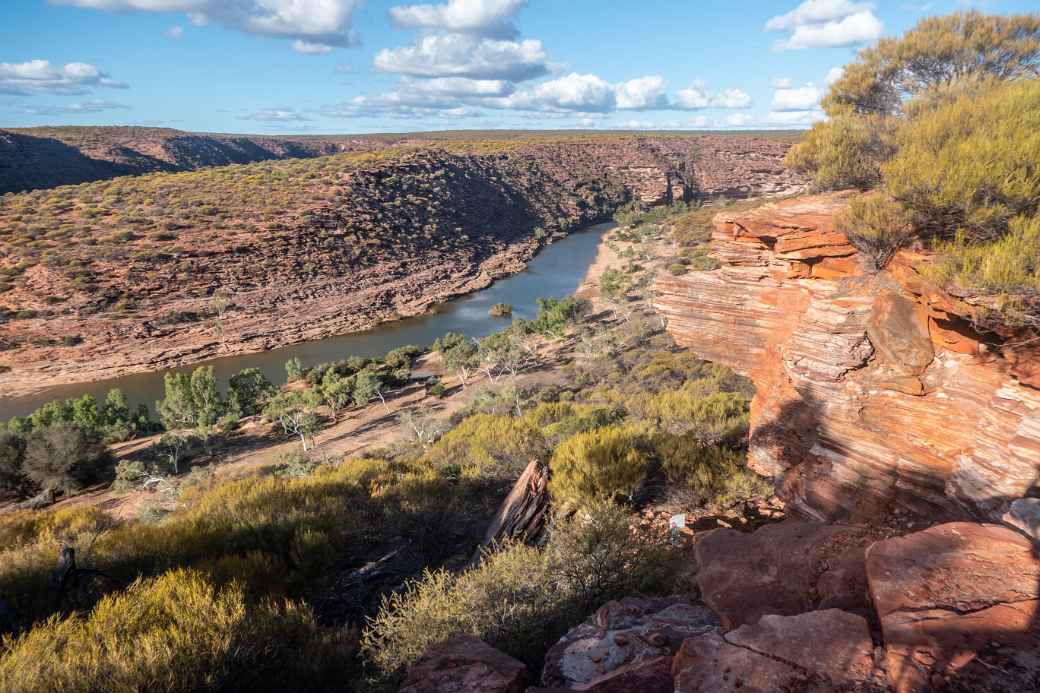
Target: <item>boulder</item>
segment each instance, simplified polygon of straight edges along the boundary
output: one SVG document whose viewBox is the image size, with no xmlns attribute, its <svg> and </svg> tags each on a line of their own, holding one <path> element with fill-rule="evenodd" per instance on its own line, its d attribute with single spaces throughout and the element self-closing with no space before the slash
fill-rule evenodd
<svg viewBox="0 0 1040 693">
<path fill-rule="evenodd" d="M 630 693 L 634 691 L 641 693 L 673 693 L 673 681 L 671 673 L 672 656 L 661 656 L 647 660 L 624 665 L 610 672 L 585 683 L 566 688 L 558 687 L 538 688 L 528 688 L 527 693 L 561 693 L 571 691 L 579 691 L 585 693 Z"/>
<path fill-rule="evenodd" d="M 869 585 L 885 639 L 887 666 L 891 684 L 897 692 L 931 690 L 1040 691 L 1040 562 L 1030 540 L 1006 526 L 958 522 L 940 525 L 902 537 L 877 542 L 868 549 L 866 563 Z"/>
<path fill-rule="evenodd" d="M 864 527 L 845 525 L 829 525 L 791 520 L 778 523 L 764 526 L 749 534 L 730 529 L 719 529 L 704 533 L 696 544 L 696 557 L 699 568 L 697 579 L 704 602 L 716 613 L 727 630 L 749 623 L 754 623 L 765 614 L 791 615 L 823 608 L 837 607 L 856 612 L 869 613 L 863 557 L 863 551 L 873 538 Z"/>
<path fill-rule="evenodd" d="M 525 690 L 527 675 L 525 667 L 521 662 L 470 636 L 459 636 L 432 646 L 409 670 L 401 693 L 520 693 Z"/>
<path fill-rule="evenodd" d="M 1008 512 L 1002 518 L 1003 522 L 1019 530 L 1036 542 L 1040 541 L 1040 498 L 1021 498 L 1013 501 Z"/>
<path fill-rule="evenodd" d="M 675 692 L 778 691 L 830 692 L 880 690 L 882 677 L 873 664 L 873 646 L 866 620 L 862 617 L 835 609 L 830 609 L 791 616 L 766 615 L 753 625 L 745 625 L 724 635 L 713 633 L 688 639 L 673 660 Z"/>
<path fill-rule="evenodd" d="M 543 685 L 571 688 L 577 690 L 620 690 L 618 681 L 642 677 L 656 679 L 654 666 L 642 667 L 646 663 L 674 654 L 686 638 L 717 629 L 718 621 L 707 608 L 691 604 L 682 598 L 653 599 L 629 597 L 619 601 L 609 602 L 587 621 L 572 629 L 547 652 L 542 675 Z M 626 673 L 619 679 L 603 678 L 619 670 Z M 578 687 L 594 683 L 601 687 L 584 689 Z"/>
</svg>

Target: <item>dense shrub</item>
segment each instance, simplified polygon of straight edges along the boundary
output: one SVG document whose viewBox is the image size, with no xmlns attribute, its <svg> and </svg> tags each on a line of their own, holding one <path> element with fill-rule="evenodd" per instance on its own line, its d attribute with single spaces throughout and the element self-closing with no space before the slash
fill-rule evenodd
<svg viewBox="0 0 1040 693">
<path fill-rule="evenodd" d="M 883 193 L 875 192 L 851 199 L 849 205 L 838 217 L 835 225 L 868 260 L 875 269 L 883 268 L 895 252 L 913 237 L 912 227 L 908 221 L 906 212 L 902 205 Z"/>
<path fill-rule="evenodd" d="M 918 232 L 930 236 L 950 236 L 962 230 L 969 242 L 989 242 L 1003 235 L 1013 217 L 1036 214 L 1040 204 L 1040 80 L 1029 80 L 961 90 L 955 98 L 910 120 L 899 130 L 899 152 L 884 165 L 884 190 L 904 206 L 912 224 Z"/>
<path fill-rule="evenodd" d="M 727 510 L 739 501 L 768 493 L 771 487 L 770 483 L 747 468 L 744 452 L 731 450 L 715 445 L 707 445 L 691 434 L 678 435 L 660 434 L 655 438 L 654 448 L 661 461 L 662 470 L 668 483 L 669 494 L 676 500 L 692 507 L 706 507 L 719 512 Z"/>
<path fill-rule="evenodd" d="M 46 690 L 91 691 L 288 690 L 310 691 L 346 682 L 353 647 L 349 636 L 320 630 L 307 608 L 290 602 L 250 603 L 241 585 L 234 583 L 218 588 L 197 571 L 175 570 L 155 579 L 136 582 L 124 592 L 104 597 L 88 615 L 54 617 L 20 637 L 5 637 L 0 654 L 0 688 L 11 693 Z"/>
<path fill-rule="evenodd" d="M 26 475 L 24 465 L 25 440 L 23 436 L 13 433 L 0 432 L 0 493 L 12 493 L 19 496 L 28 494 L 33 488 L 32 483 Z"/>
<path fill-rule="evenodd" d="M 229 382 L 227 409 L 239 417 L 252 416 L 258 414 L 269 397 L 277 391 L 259 368 L 247 368 L 231 376 Z"/>
<path fill-rule="evenodd" d="M 749 399 L 746 394 L 739 392 L 727 392 L 718 390 L 713 380 L 706 379 L 684 383 L 680 388 L 663 390 L 659 393 L 633 399 L 629 406 L 633 414 L 650 422 L 654 427 L 673 434 L 689 433 L 706 444 L 733 443 L 746 436 L 748 423 Z"/>
<path fill-rule="evenodd" d="M 457 575 L 441 571 L 430 572 L 403 591 L 389 596 L 361 638 L 364 654 L 385 674 L 395 674 L 417 659 L 428 646 L 456 634 L 471 634 L 538 669 L 546 649 L 570 627 L 585 619 L 607 600 L 633 593 L 656 594 L 668 593 L 675 575 L 676 556 L 665 546 L 630 528 L 627 513 L 608 501 L 593 504 L 571 518 L 555 521 L 545 550 L 514 543 L 485 556 L 479 566 Z"/>
<path fill-rule="evenodd" d="M 105 479 L 111 469 L 111 460 L 106 447 L 96 433 L 65 423 L 59 423 L 47 427 L 34 429 L 26 438 L 23 467 L 25 475 L 35 487 L 63 492 L 71 492 Z"/>
<path fill-rule="evenodd" d="M 854 115 L 846 111 L 832 113 L 828 120 L 814 124 L 804 140 L 790 148 L 784 162 L 795 171 L 812 174 L 815 188 L 822 190 L 853 188 L 865 189 L 875 186 L 880 180 L 880 166 L 893 151 L 891 143 L 891 130 L 893 126 L 888 117 L 879 115 Z"/>
<path fill-rule="evenodd" d="M 479 413 L 468 417 L 452 430 L 439 439 L 427 452 L 424 459 L 438 467 L 454 464 L 460 466 L 464 474 L 474 476 L 515 477 L 533 459 L 544 460 L 548 454 L 545 440 L 538 428 L 526 420 L 507 416 Z"/>
<path fill-rule="evenodd" d="M 550 491 L 559 506 L 572 507 L 597 500 L 630 497 L 645 479 L 649 457 L 643 452 L 640 434 L 632 428 L 614 425 L 580 433 L 562 442 L 555 450 L 550 465 L 551 472 Z"/>
<path fill-rule="evenodd" d="M 580 299 L 571 296 L 563 299 L 549 298 L 537 298 L 537 315 L 527 326 L 531 331 L 554 337 L 560 337 L 567 326 L 581 321 L 587 310 L 587 304 Z"/>
</svg>

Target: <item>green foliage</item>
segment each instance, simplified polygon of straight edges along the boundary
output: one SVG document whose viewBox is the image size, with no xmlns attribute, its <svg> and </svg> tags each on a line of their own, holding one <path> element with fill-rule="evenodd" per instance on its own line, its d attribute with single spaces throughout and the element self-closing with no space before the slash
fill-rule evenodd
<svg viewBox="0 0 1040 693">
<path fill-rule="evenodd" d="M 832 113 L 828 120 L 814 124 L 804 139 L 789 150 L 784 163 L 795 171 L 811 174 L 816 188 L 822 190 L 831 190 L 849 188 L 869 189 L 880 181 L 880 166 L 893 151 L 891 143 L 891 124 L 885 116 L 860 116 L 845 112 Z"/>
<path fill-rule="evenodd" d="M 15 433 L 0 432 L 0 493 L 12 493 L 19 496 L 26 495 L 32 491 L 33 485 L 25 473 L 24 464 L 25 440 L 23 436 Z"/>
<path fill-rule="evenodd" d="M 457 373 L 464 388 L 470 375 L 477 366 L 477 344 L 460 333 L 449 332 L 435 341 L 432 348 L 441 354 L 445 367 Z"/>
<path fill-rule="evenodd" d="M 34 429 L 26 438 L 23 466 L 25 476 L 36 488 L 67 492 L 74 491 L 101 480 L 106 476 L 111 462 L 107 449 L 96 432 L 83 429 L 67 423 L 57 423 L 46 427 Z"/>
<path fill-rule="evenodd" d="M 165 397 L 155 404 L 165 428 L 172 430 L 179 428 L 208 428 L 213 426 L 225 411 L 225 405 L 218 392 L 212 366 L 196 368 L 190 375 L 182 372 L 168 373 L 164 376 Z"/>
<path fill-rule="evenodd" d="M 405 369 L 410 370 L 414 365 L 414 360 L 424 352 L 420 347 L 413 345 L 406 345 L 392 350 L 387 353 L 383 360 L 387 367 L 393 370 Z"/>
<path fill-rule="evenodd" d="M 528 420 L 505 416 L 480 413 L 468 417 L 452 430 L 440 438 L 426 453 L 423 459 L 437 467 L 457 464 L 467 476 L 491 476 L 501 478 L 515 478 L 532 459 L 545 460 L 548 454 L 545 441 L 539 429 Z"/>
<path fill-rule="evenodd" d="M 572 507 L 598 500 L 632 496 L 646 477 L 649 459 L 643 450 L 642 434 L 629 427 L 613 425 L 580 433 L 562 442 L 555 450 L 550 465 L 552 474 L 549 487 L 555 501 L 562 507 Z"/>
<path fill-rule="evenodd" d="M 531 331 L 556 338 L 562 337 L 563 332 L 568 326 L 579 322 L 583 319 L 588 307 L 586 303 L 580 299 L 570 296 L 563 299 L 549 298 L 537 298 L 537 313 L 535 319 L 526 325 Z"/>
<path fill-rule="evenodd" d="M 247 368 L 229 377 L 229 385 L 227 409 L 239 417 L 253 416 L 259 413 L 267 399 L 275 393 L 276 389 L 259 368 Z"/>
<path fill-rule="evenodd" d="M 838 217 L 836 223 L 837 228 L 871 263 L 877 269 L 884 268 L 891 256 L 913 237 L 912 227 L 907 218 L 906 212 L 902 205 L 883 193 L 874 192 L 851 199 L 849 205 Z"/>
<path fill-rule="evenodd" d="M 630 531 L 627 513 L 611 503 L 595 503 L 568 519 L 559 518 L 552 527 L 546 548 L 542 550 L 514 543 L 486 555 L 478 566 L 455 576 L 445 571 L 427 572 L 423 578 L 385 599 L 380 610 L 362 636 L 362 651 L 386 676 L 398 673 L 418 658 L 429 645 L 457 634 L 471 634 L 538 669 L 547 648 L 571 627 L 586 618 L 607 600 L 633 593 L 668 594 L 674 579 L 677 555 L 640 532 Z"/>
<path fill-rule="evenodd" d="M 925 111 L 905 124 L 898 133 L 899 151 L 884 166 L 884 191 L 903 204 L 914 228 L 923 235 L 951 237 L 957 231 L 963 232 L 968 242 L 988 242 L 1000 237 L 1007 229 L 1009 221 L 1016 216 L 1037 214 L 1040 202 L 1040 79 L 994 84 L 962 90 L 937 107 Z"/>
<path fill-rule="evenodd" d="M 285 368 L 288 382 L 294 382 L 301 379 L 305 373 L 301 362 L 298 357 L 292 357 L 286 361 Z"/>
<path fill-rule="evenodd" d="M 385 386 L 385 382 L 384 377 L 380 374 L 372 371 L 364 370 L 357 374 L 355 378 L 352 395 L 354 403 L 359 407 L 364 406 L 380 397 Z"/>
<path fill-rule="evenodd" d="M 103 598 L 88 615 L 54 617 L 20 637 L 5 636 L 0 660 L 0 688 L 11 693 L 47 690 L 80 691 L 182 691 L 212 689 L 291 690 L 306 691 L 338 681 L 346 682 L 353 642 L 346 634 L 322 632 L 308 609 L 293 602 L 250 603 L 240 583 L 217 587 L 198 571 L 174 570 L 155 579 L 136 582 L 124 592 Z"/>
<path fill-rule="evenodd" d="M 690 433 L 706 444 L 734 443 L 746 436 L 750 401 L 745 393 L 719 391 L 710 379 L 685 383 L 677 389 L 666 389 L 652 395 L 647 395 L 633 399 L 629 408 L 632 413 L 648 421 L 656 428 L 674 434 Z"/>
<path fill-rule="evenodd" d="M 747 468 L 745 459 L 746 453 L 703 443 L 696 435 L 688 434 L 679 435 L 661 434 L 654 439 L 654 448 L 660 460 L 668 485 L 669 492 L 672 498 L 691 507 L 705 507 L 717 512 L 724 512 L 740 501 L 770 493 L 771 483 Z"/>
</svg>

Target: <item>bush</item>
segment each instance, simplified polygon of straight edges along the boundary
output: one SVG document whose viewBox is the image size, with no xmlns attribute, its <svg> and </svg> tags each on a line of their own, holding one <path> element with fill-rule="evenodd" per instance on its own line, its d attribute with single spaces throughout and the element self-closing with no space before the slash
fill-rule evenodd
<svg viewBox="0 0 1040 693">
<path fill-rule="evenodd" d="M 676 557 L 669 549 L 641 533 L 630 530 L 627 513 L 611 503 L 600 502 L 568 519 L 555 520 L 545 550 L 514 543 L 486 555 L 478 566 L 455 576 L 445 571 L 430 572 L 384 600 L 380 610 L 362 636 L 362 651 L 386 676 L 399 673 L 418 658 L 428 646 L 457 634 L 470 634 L 527 663 L 535 671 L 540 665 L 548 647 L 607 600 L 636 592 L 647 594 L 668 594 L 675 577 Z"/>
<path fill-rule="evenodd" d="M 480 413 L 470 416 L 436 442 L 422 458 L 435 466 L 459 465 L 466 476 L 486 476 L 515 478 L 532 459 L 544 460 L 548 454 L 545 441 L 539 429 L 526 420 L 512 417 Z"/>
<path fill-rule="evenodd" d="M 0 432 L 0 493 L 11 493 L 19 496 L 28 495 L 33 489 L 33 484 L 26 475 L 24 465 L 25 439 L 19 434 Z"/>
<path fill-rule="evenodd" d="M 555 501 L 562 507 L 572 507 L 598 500 L 632 496 L 646 477 L 649 458 L 641 449 L 641 436 L 633 429 L 616 425 L 583 432 L 563 441 L 554 452 L 550 466 L 552 472 L 549 488 Z"/>
<path fill-rule="evenodd" d="M 253 416 L 259 413 L 268 398 L 277 391 L 259 368 L 247 368 L 229 377 L 229 385 L 227 409 L 239 417 Z"/>
<path fill-rule="evenodd" d="M 347 681 L 352 644 L 348 635 L 321 631 L 308 609 L 292 602 L 251 604 L 239 583 L 218 588 L 197 571 L 175 570 L 155 579 L 135 582 L 124 592 L 104 597 L 88 616 L 54 617 L 18 638 L 5 637 L 0 662 L 0 688 L 9 692 L 51 690 L 187 691 L 208 689 L 295 690 L 307 691 Z"/>
<path fill-rule="evenodd" d="M 907 122 L 898 132 L 899 152 L 883 166 L 884 190 L 904 205 L 911 222 L 920 234 L 950 238 L 959 230 L 968 242 L 990 242 L 1005 234 L 1011 219 L 1023 215 L 1035 215 L 1040 207 L 1040 176 L 1037 171 L 1040 153 L 1040 79 L 1012 83 L 999 83 L 965 89 L 947 103 L 923 113 Z"/>
<path fill-rule="evenodd" d="M 883 193 L 871 193 L 860 197 L 853 198 L 846 209 L 836 219 L 836 227 L 869 261 L 875 269 L 882 269 L 896 252 L 913 237 L 913 233 L 902 205 Z"/>
<path fill-rule="evenodd" d="M 537 298 L 537 314 L 535 319 L 529 323 L 529 327 L 532 331 L 554 337 L 560 337 L 565 327 L 571 324 L 580 322 L 587 309 L 586 302 L 571 296 L 563 299 L 549 298 Z"/>
<path fill-rule="evenodd" d="M 817 190 L 833 190 L 850 188 L 867 189 L 876 185 L 880 180 L 880 166 L 893 151 L 890 131 L 892 126 L 887 117 L 879 115 L 861 116 L 846 112 L 832 113 L 828 120 L 814 124 L 803 140 L 791 148 L 786 155 L 785 164 L 797 172 L 811 174 Z"/>
<path fill-rule="evenodd" d="M 750 402 L 748 396 L 741 392 L 724 392 L 717 389 L 716 381 L 711 379 L 685 383 L 681 388 L 663 390 L 657 394 L 635 398 L 630 403 L 630 411 L 635 415 L 650 422 L 654 427 L 673 434 L 690 433 L 706 444 L 735 443 L 746 435 Z"/>
<path fill-rule="evenodd" d="M 69 424 L 60 423 L 48 427 L 34 430 L 27 437 L 23 463 L 25 476 L 37 487 L 66 493 L 78 490 L 85 486 L 102 480 L 110 470 L 111 460 L 106 447 L 97 434 Z"/>
<path fill-rule="evenodd" d="M 663 434 L 655 438 L 655 449 L 661 461 L 662 469 L 668 482 L 670 496 L 681 502 L 696 507 L 704 507 L 716 512 L 725 511 L 742 500 L 771 493 L 772 484 L 747 468 L 745 453 L 705 444 L 690 434 L 678 436 Z"/>
</svg>

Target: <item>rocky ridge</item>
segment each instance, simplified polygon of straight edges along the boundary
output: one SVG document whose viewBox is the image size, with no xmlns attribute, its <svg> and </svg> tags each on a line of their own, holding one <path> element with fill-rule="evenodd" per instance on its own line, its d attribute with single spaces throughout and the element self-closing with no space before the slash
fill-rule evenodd
<svg viewBox="0 0 1040 693">
<path fill-rule="evenodd" d="M 169 234 L 128 226 L 125 216 L 92 217 L 87 227 L 91 242 L 50 242 L 47 262 L 29 265 L 0 298 L 0 340 L 7 348 L 0 353 L 1 384 L 9 396 L 28 394 L 53 385 L 99 379 L 187 364 L 218 356 L 247 353 L 372 327 L 383 321 L 421 313 L 439 302 L 486 286 L 497 278 L 519 271 L 542 245 L 576 227 L 605 219 L 616 207 L 631 201 L 655 204 L 700 197 L 760 195 L 797 188 L 801 181 L 784 172 L 780 162 L 788 144 L 783 141 L 742 136 L 638 137 L 513 144 L 493 153 L 475 154 L 424 148 L 335 167 L 332 174 L 284 173 L 270 185 L 299 191 L 297 207 L 268 210 L 247 224 L 237 212 L 225 222 L 203 214 L 221 214 L 220 189 L 199 203 L 189 223 L 174 216 Z M 76 189 L 64 189 L 63 199 L 54 204 L 58 221 L 67 227 L 92 210 L 75 201 Z M 182 186 L 196 179 L 149 179 L 146 195 L 174 183 Z M 143 196 L 132 178 L 118 194 Z M 258 173 L 272 177 L 281 171 L 278 163 Z M 20 196 L 4 197 L 13 210 Z M 167 211 L 178 201 L 164 201 Z"/>
<path fill-rule="evenodd" d="M 879 518 L 901 511 L 933 521 L 962 518 L 999 519 L 1014 499 L 1033 493 L 1040 477 L 1040 393 L 1037 378 L 1038 351 L 972 329 L 972 306 L 943 293 L 912 268 L 923 259 L 904 250 L 881 272 L 866 271 L 855 249 L 835 227 L 835 215 L 846 203 L 847 193 L 789 199 L 745 212 L 717 215 L 710 249 L 719 269 L 659 278 L 657 306 L 676 340 L 702 357 L 728 365 L 755 381 L 757 392 L 753 402 L 749 463 L 777 480 L 777 492 L 794 512 L 821 520 Z"/>
</svg>

